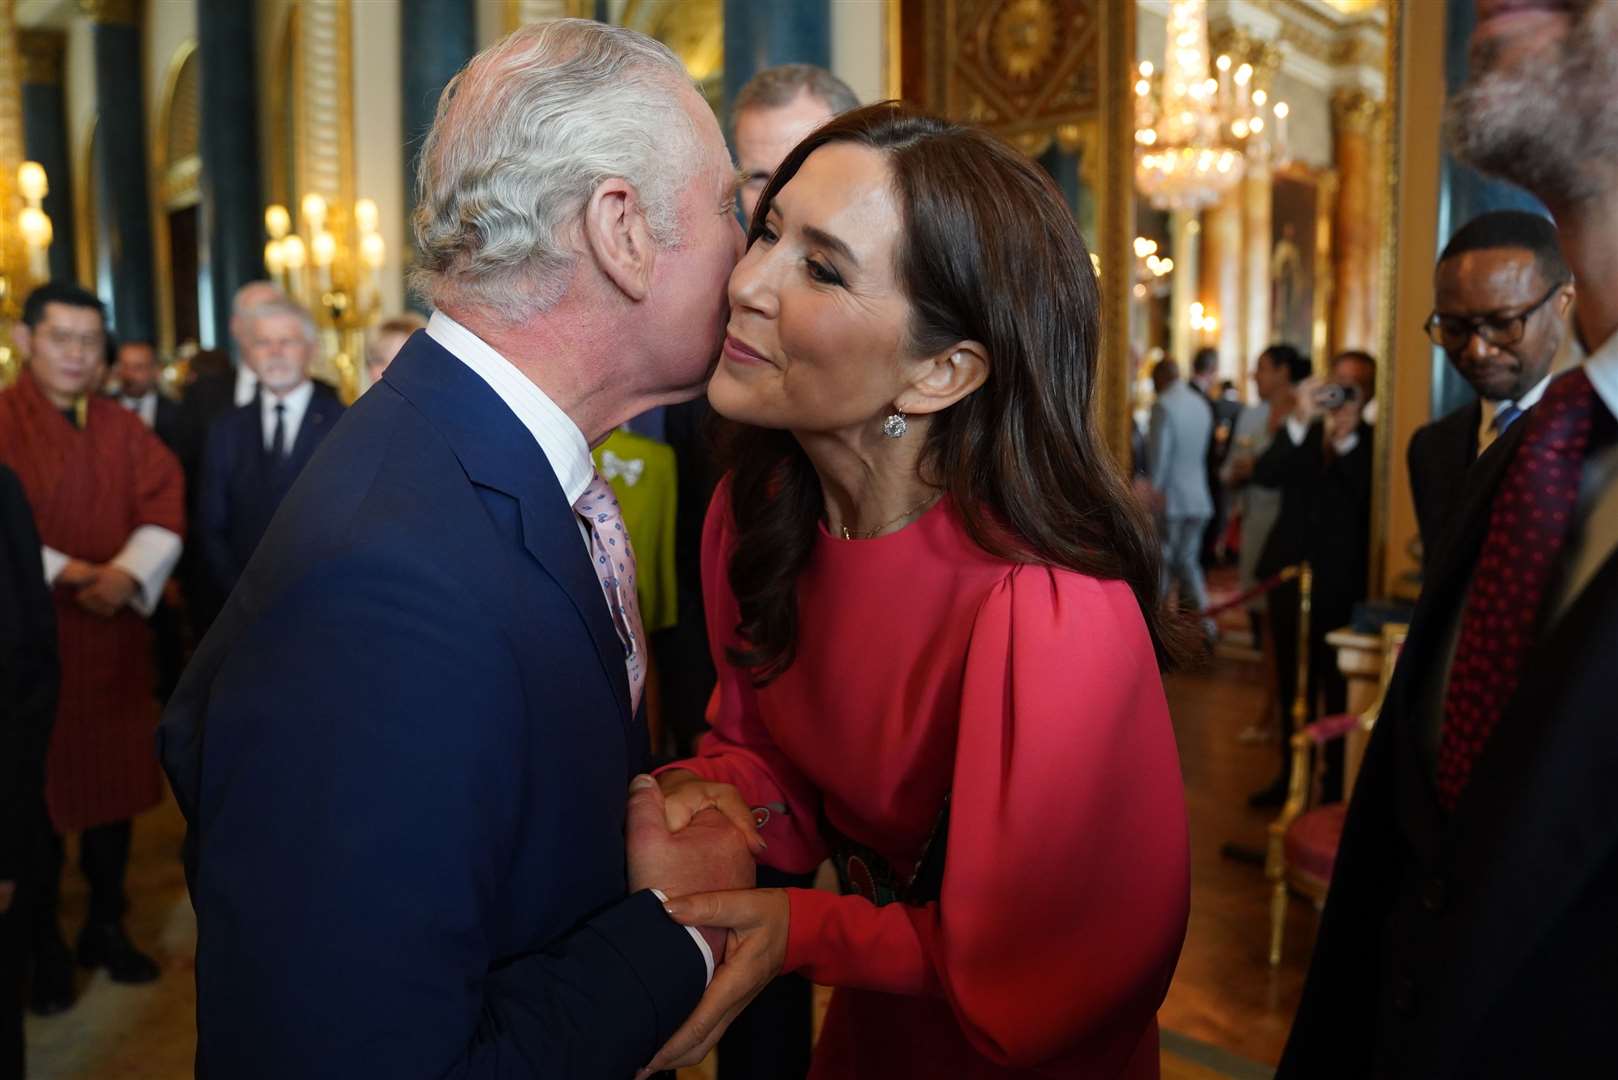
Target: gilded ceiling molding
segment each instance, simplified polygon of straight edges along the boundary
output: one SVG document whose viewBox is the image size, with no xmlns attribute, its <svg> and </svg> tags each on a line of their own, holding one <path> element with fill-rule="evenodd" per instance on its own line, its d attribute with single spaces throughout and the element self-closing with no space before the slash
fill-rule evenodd
<svg viewBox="0 0 1618 1080">
<path fill-rule="evenodd" d="M 23 83 L 38 85 L 62 85 L 66 40 L 66 35 L 60 31 L 42 30 L 18 30 L 18 44 L 21 60 L 21 77 Z"/>
<path fill-rule="evenodd" d="M 139 25 L 141 12 L 140 0 L 79 0 L 79 5 L 83 13 L 96 22 L 106 24 Z"/>
</svg>

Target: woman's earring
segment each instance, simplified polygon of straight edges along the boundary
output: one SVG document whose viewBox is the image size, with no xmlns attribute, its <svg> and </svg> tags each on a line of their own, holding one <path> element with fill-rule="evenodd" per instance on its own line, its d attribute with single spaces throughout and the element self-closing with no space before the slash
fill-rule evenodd
<svg viewBox="0 0 1618 1080">
<path fill-rule="evenodd" d="M 883 434 L 889 439 L 899 439 L 906 434 L 908 427 L 907 420 L 904 413 L 897 410 L 885 418 L 883 425 Z"/>
</svg>

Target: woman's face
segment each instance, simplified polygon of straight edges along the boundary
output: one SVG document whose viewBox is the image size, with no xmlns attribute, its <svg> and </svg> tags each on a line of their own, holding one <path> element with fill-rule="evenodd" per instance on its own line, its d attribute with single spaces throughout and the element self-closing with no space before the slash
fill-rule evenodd
<svg viewBox="0 0 1618 1080">
<path fill-rule="evenodd" d="M 901 239 L 901 216 L 886 160 L 879 152 L 850 143 L 832 143 L 815 150 L 774 199 L 763 231 L 734 270 L 729 282 L 730 318 L 722 356 L 708 391 L 713 408 L 729 419 L 764 427 L 810 432 L 829 432 L 861 428 L 889 412 L 930 362 L 912 355 L 907 343 L 911 308 L 895 277 L 895 255 Z"/>
</svg>

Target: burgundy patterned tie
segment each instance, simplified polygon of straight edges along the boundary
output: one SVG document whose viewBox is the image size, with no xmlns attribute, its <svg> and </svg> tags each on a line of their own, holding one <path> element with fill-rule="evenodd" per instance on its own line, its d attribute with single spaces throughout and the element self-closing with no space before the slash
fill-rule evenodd
<svg viewBox="0 0 1618 1080">
<path fill-rule="evenodd" d="M 1528 426 L 1492 506 L 1488 530 L 1465 603 L 1457 649 L 1444 699 L 1444 720 L 1436 783 L 1441 804 L 1447 812 L 1455 808 L 1478 756 L 1518 686 L 1527 655 L 1534 643 L 1549 587 L 1574 519 L 1584 459 L 1590 441 L 1595 397 L 1592 384 L 1581 367 L 1554 380 L 1539 405 L 1523 420 Z"/>
<path fill-rule="evenodd" d="M 592 564 L 602 587 L 614 625 L 625 648 L 625 664 L 631 692 L 631 711 L 638 709 L 645 682 L 644 634 L 636 593 L 636 563 L 618 500 L 606 479 L 598 471 L 574 508 L 589 527 Z"/>
</svg>

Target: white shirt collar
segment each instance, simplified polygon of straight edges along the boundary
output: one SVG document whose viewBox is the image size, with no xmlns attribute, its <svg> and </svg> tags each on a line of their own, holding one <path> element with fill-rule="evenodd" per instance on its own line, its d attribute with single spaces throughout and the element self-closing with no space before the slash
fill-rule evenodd
<svg viewBox="0 0 1618 1080">
<path fill-rule="evenodd" d="M 1557 372 L 1550 372 L 1517 400 L 1505 399 L 1496 400 L 1480 399 L 1481 410 L 1480 425 L 1480 441 L 1490 441 L 1495 433 L 1494 424 L 1496 416 L 1509 406 L 1514 406 L 1520 411 L 1526 411 L 1534 406 L 1543 396 L 1552 379 Z"/>
<path fill-rule="evenodd" d="M 574 421 L 530 379 L 475 334 L 441 311 L 436 311 L 430 319 L 425 332 L 487 383 L 530 432 L 550 463 L 569 505 L 577 503 L 593 480 L 595 469 L 585 437 Z"/>
<path fill-rule="evenodd" d="M 275 408 L 278 404 L 284 406 L 283 416 L 287 452 L 291 452 L 314 391 L 313 381 L 307 380 L 281 398 L 277 398 L 265 387 L 259 396 L 262 430 L 267 449 L 273 436 L 276 417 Z"/>
<path fill-rule="evenodd" d="M 1583 367 L 1596 392 L 1612 415 L 1618 416 L 1618 334 L 1617 332 L 1586 358 Z"/>
</svg>

